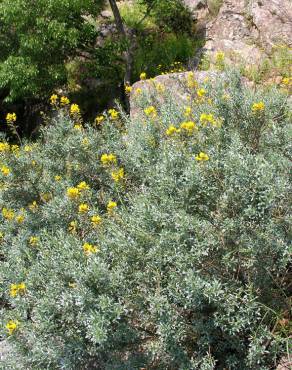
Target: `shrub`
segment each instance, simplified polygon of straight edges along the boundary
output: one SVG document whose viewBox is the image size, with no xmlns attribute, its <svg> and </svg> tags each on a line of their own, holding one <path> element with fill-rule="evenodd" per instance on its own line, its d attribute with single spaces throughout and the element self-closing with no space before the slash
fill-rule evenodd
<svg viewBox="0 0 292 370">
<path fill-rule="evenodd" d="M 160 107 L 143 91 L 136 98 L 141 110 L 140 117 L 133 120 L 113 110 L 98 120 L 99 128 L 82 124 L 78 106 L 58 109 L 58 114 L 44 127 L 39 142 L 25 144 L 19 148 L 1 142 L 2 183 L 1 188 L 1 335 L 14 344 L 18 351 L 5 360 L 6 369 L 138 369 L 142 367 L 162 369 L 271 369 L 288 345 L 288 299 L 289 234 L 290 146 L 288 134 L 291 129 L 291 115 L 285 94 L 275 88 L 268 91 L 252 91 L 242 85 L 238 76 L 232 76 L 206 82 L 191 92 L 190 106 L 186 109 L 173 99 L 168 91 L 163 92 L 166 102 Z M 57 97 L 52 97 L 52 104 L 57 105 Z"/>
</svg>

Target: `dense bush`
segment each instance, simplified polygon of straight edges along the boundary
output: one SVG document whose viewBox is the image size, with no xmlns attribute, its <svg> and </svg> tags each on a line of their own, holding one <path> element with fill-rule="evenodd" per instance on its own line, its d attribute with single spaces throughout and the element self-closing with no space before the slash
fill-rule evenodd
<svg viewBox="0 0 292 370">
<path fill-rule="evenodd" d="M 291 130 L 291 115 L 286 96 L 276 89 L 253 92 L 242 85 L 238 76 L 232 74 L 230 78 L 206 82 L 197 89 L 191 87 L 189 107 L 180 106 L 165 90 L 165 103 L 161 108 L 144 92 L 131 92 L 141 107 L 140 118 L 131 119 L 113 110 L 97 121 L 100 125 L 82 125 L 79 109 L 76 105 L 58 108 L 55 96 L 52 101 L 59 114 L 43 128 L 41 139 L 35 143 L 24 143 L 20 148 L 1 142 L 1 300 L 1 335 L 14 344 L 18 354 L 12 353 L 5 363 L 5 369 L 151 369 L 272 369 L 288 347 L 289 326 L 287 312 L 289 308 L 288 276 L 289 252 L 289 205 L 291 148 L 288 135 Z"/>
</svg>

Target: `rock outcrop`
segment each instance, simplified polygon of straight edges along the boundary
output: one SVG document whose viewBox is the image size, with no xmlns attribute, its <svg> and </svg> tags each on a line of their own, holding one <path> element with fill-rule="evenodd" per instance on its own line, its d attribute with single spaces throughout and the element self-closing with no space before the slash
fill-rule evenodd
<svg viewBox="0 0 292 370">
<path fill-rule="evenodd" d="M 292 44 L 292 2 L 289 0 L 263 0 L 259 1 L 253 0 L 225 0 L 220 10 L 218 15 L 214 20 L 207 24 L 206 41 L 205 48 L 209 54 L 221 50 L 227 53 L 237 54 L 244 61 L 248 63 L 257 63 L 262 57 L 270 54 L 275 46 L 284 45 L 291 48 Z"/>
</svg>

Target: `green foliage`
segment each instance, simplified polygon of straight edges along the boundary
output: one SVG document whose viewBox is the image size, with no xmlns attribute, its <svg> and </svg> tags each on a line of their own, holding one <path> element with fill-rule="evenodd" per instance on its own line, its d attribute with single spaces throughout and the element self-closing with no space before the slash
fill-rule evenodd
<svg viewBox="0 0 292 370">
<path fill-rule="evenodd" d="M 95 36 L 95 32 L 84 16 L 88 14 L 97 15 L 103 1 L 85 0 L 63 1 L 57 0 L 45 1 L 19 0 L 15 1 L 7 0 L 2 0 L 0 4 L 0 20 L 1 24 L 0 37 L 0 46 L 1 50 L 0 61 L 0 89 L 8 89 L 7 101 L 29 98 L 42 98 L 50 93 L 54 88 L 67 82 L 67 76 L 65 62 L 93 44 Z"/>
<path fill-rule="evenodd" d="M 153 9 L 153 14 L 159 27 L 167 31 L 172 31 L 176 33 L 190 33 L 192 29 L 192 22 L 191 13 L 187 7 L 184 4 L 182 0 L 160 0 L 155 2 L 155 5 Z"/>
<path fill-rule="evenodd" d="M 112 111 L 98 128 L 88 125 L 81 129 L 72 123 L 81 118 L 75 108 L 75 119 L 71 120 L 68 108 L 59 109 L 57 115 L 44 127 L 39 141 L 19 149 L 1 144 L 1 164 L 10 169 L 10 174 L 2 167 L 0 200 L 2 212 L 0 221 L 1 241 L 1 334 L 14 344 L 18 352 L 5 361 L 5 369 L 137 369 L 143 367 L 159 369 L 270 369 L 285 352 L 290 326 L 280 324 L 287 315 L 288 300 L 288 265 L 291 254 L 289 220 L 291 133 L 291 116 L 286 96 L 276 89 L 268 91 L 252 91 L 242 85 L 238 76 L 233 74 L 216 81 L 212 80 L 201 85 L 207 93 L 199 99 L 195 89 L 190 89 L 190 110 L 187 120 L 196 122 L 198 130 L 184 131 L 183 127 L 171 136 L 166 133 L 170 125 L 179 126 L 186 119 L 184 106 L 173 100 L 169 91 L 162 92 L 165 102 L 160 108 L 143 110 L 156 102 L 155 98 L 142 91 L 141 95 L 132 94 L 142 112 L 133 120 L 121 113 L 118 120 Z M 84 181 L 91 187 L 79 191 L 76 199 L 70 199 L 66 192 Z M 5 326 L 9 320 L 19 321 L 9 337 Z M 111 176 L 121 167 L 126 175 L 115 182 Z M 95 253 L 84 253 L 84 242 L 96 246 Z M 80 202 L 89 205 L 89 212 L 78 213 Z M 12 284 L 25 283 L 25 288 L 14 293 Z M 107 206 L 110 200 L 117 201 L 117 207 L 109 212 Z M 100 215 L 102 222 L 94 227 L 92 215 Z M 199 152 L 207 153 L 209 160 L 197 160 Z M 112 152 L 117 160 L 101 157 Z M 209 123 L 205 123 L 203 114 L 208 114 Z M 24 214 L 23 223 L 15 218 Z"/>
<path fill-rule="evenodd" d="M 159 35 L 150 34 L 146 37 L 142 37 L 139 41 L 139 47 L 135 54 L 134 65 L 134 79 L 138 80 L 139 75 L 142 71 L 146 71 L 149 76 L 156 76 L 160 74 L 162 70 L 168 69 L 171 64 L 179 61 L 186 65 L 191 58 L 192 58 L 198 45 L 195 41 L 186 35 L 176 35 L 172 33 L 169 34 Z"/>
</svg>

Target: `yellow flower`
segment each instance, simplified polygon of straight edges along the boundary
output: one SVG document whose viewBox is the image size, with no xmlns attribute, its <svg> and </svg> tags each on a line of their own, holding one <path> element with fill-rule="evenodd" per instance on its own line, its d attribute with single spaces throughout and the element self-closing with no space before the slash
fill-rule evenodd
<svg viewBox="0 0 292 370">
<path fill-rule="evenodd" d="M 198 90 L 197 89 L 197 94 L 199 98 L 203 98 L 206 94 L 205 88 L 204 90 L 203 88 Z"/>
<path fill-rule="evenodd" d="M 155 87 L 158 93 L 163 93 L 165 90 L 165 86 L 163 84 L 159 83 L 157 83 Z"/>
<path fill-rule="evenodd" d="M 25 145 L 24 147 L 24 151 L 27 152 L 32 152 L 32 147 L 29 145 Z"/>
<path fill-rule="evenodd" d="M 25 218 L 26 217 L 22 214 L 21 214 L 17 216 L 16 217 L 15 219 L 17 223 L 22 224 L 24 222 Z"/>
<path fill-rule="evenodd" d="M 5 219 L 10 221 L 14 219 L 15 215 L 14 211 L 12 209 L 8 209 L 4 207 L 2 210 L 2 215 Z"/>
<path fill-rule="evenodd" d="M 222 51 L 218 51 L 220 52 L 217 52 L 215 56 L 216 64 L 218 65 L 222 65 L 224 61 L 225 57 L 225 53 Z"/>
<path fill-rule="evenodd" d="M 102 221 L 101 217 L 97 215 L 93 215 L 91 218 L 91 221 L 94 226 L 95 226 L 99 225 Z"/>
<path fill-rule="evenodd" d="M 84 243 L 83 246 L 83 250 L 86 256 L 87 254 L 87 256 L 93 253 L 96 253 L 100 251 L 100 249 L 96 246 L 93 245 L 89 243 Z"/>
<path fill-rule="evenodd" d="M 70 100 L 66 97 L 64 96 L 63 95 L 60 99 L 61 106 L 65 106 L 70 104 Z"/>
<path fill-rule="evenodd" d="M 6 142 L 0 142 L 0 152 L 8 152 L 10 149 L 10 145 Z"/>
<path fill-rule="evenodd" d="M 117 159 L 115 155 L 113 154 L 103 154 L 101 157 L 101 163 L 105 166 L 112 164 L 116 164 L 117 163 Z"/>
<path fill-rule="evenodd" d="M 83 203 L 79 205 L 78 212 L 81 213 L 87 213 L 89 210 L 89 205 L 85 203 Z"/>
<path fill-rule="evenodd" d="M 148 116 L 152 117 L 153 118 L 157 117 L 157 112 L 155 107 L 154 106 L 150 106 L 144 109 L 144 113 Z"/>
<path fill-rule="evenodd" d="M 107 210 L 108 212 L 112 212 L 117 206 L 117 203 L 113 201 L 109 201 L 107 205 Z"/>
<path fill-rule="evenodd" d="M 175 135 L 174 134 L 179 132 L 180 130 L 175 127 L 174 125 L 170 125 L 166 131 L 166 135 L 169 136 Z"/>
<path fill-rule="evenodd" d="M 77 188 L 81 191 L 85 190 L 89 190 L 90 188 L 88 184 L 84 181 L 80 182 L 77 186 Z"/>
<path fill-rule="evenodd" d="M 10 170 L 7 166 L 3 165 L 1 168 L 1 171 L 4 176 L 8 176 L 10 174 Z"/>
<path fill-rule="evenodd" d="M 72 116 L 77 115 L 81 114 L 80 113 L 80 109 L 78 105 L 76 104 L 72 104 L 70 108 L 70 113 Z"/>
<path fill-rule="evenodd" d="M 59 175 L 56 175 L 54 178 L 57 183 L 59 181 L 63 178 Z"/>
<path fill-rule="evenodd" d="M 35 201 L 32 202 L 32 203 L 28 205 L 28 208 L 33 212 L 37 210 L 38 206 L 37 202 Z"/>
<path fill-rule="evenodd" d="M 98 116 L 95 118 L 95 121 L 96 125 L 100 125 L 104 120 L 106 118 L 102 115 Z"/>
<path fill-rule="evenodd" d="M 114 109 L 109 109 L 108 112 L 110 116 L 111 121 L 112 120 L 114 120 L 118 119 L 119 115 L 119 113 Z"/>
<path fill-rule="evenodd" d="M 12 124 L 16 122 L 17 118 L 16 114 L 14 113 L 8 113 L 6 116 L 6 121 L 8 124 Z"/>
<path fill-rule="evenodd" d="M 282 84 L 286 86 L 288 86 L 292 84 L 292 76 L 291 78 L 287 77 L 284 77 L 282 80 Z"/>
<path fill-rule="evenodd" d="M 190 121 L 186 121 L 188 122 L 182 122 L 180 126 L 181 130 L 184 130 L 186 133 L 191 134 L 196 130 L 197 131 L 198 129 L 195 123 L 196 122 Z"/>
<path fill-rule="evenodd" d="M 1 240 L 4 236 L 3 232 L 0 232 L 0 238 Z"/>
<path fill-rule="evenodd" d="M 192 108 L 189 106 L 185 108 L 185 114 L 184 112 L 185 117 L 189 117 L 192 113 Z"/>
<path fill-rule="evenodd" d="M 18 293 L 18 285 L 16 284 L 11 284 L 10 289 L 10 296 L 12 297 L 16 297 Z"/>
<path fill-rule="evenodd" d="M 200 117 L 200 121 L 204 126 L 208 124 L 209 123 L 213 125 L 216 125 L 216 120 L 213 115 L 214 114 L 210 114 L 202 113 Z"/>
<path fill-rule="evenodd" d="M 89 146 L 89 140 L 86 136 L 84 139 L 83 138 L 81 142 L 82 146 L 86 147 L 85 148 Z"/>
<path fill-rule="evenodd" d="M 187 74 L 187 87 L 190 88 L 197 88 L 198 84 L 196 80 L 195 79 L 194 74 L 195 73 L 191 72 Z"/>
<path fill-rule="evenodd" d="M 76 199 L 80 196 L 80 192 L 78 188 L 74 187 L 70 187 L 72 188 L 68 188 L 67 191 L 67 195 L 69 199 Z"/>
<path fill-rule="evenodd" d="M 148 75 L 144 72 L 143 71 L 140 75 L 140 80 L 146 80 L 147 76 Z"/>
<path fill-rule="evenodd" d="M 36 246 L 38 244 L 39 240 L 39 238 L 35 236 L 31 236 L 29 239 L 29 244 L 32 246 Z"/>
<path fill-rule="evenodd" d="M 17 320 L 11 320 L 6 324 L 6 328 L 8 331 L 9 335 L 12 335 L 14 332 L 19 326 L 19 324 Z"/>
<path fill-rule="evenodd" d="M 208 161 L 209 159 L 209 157 L 206 153 L 202 152 L 201 152 L 194 158 L 198 161 Z"/>
<path fill-rule="evenodd" d="M 10 289 L 10 295 L 11 297 L 15 297 L 19 294 L 21 294 L 25 292 L 26 290 L 26 284 L 23 282 L 19 284 L 11 284 Z"/>
<path fill-rule="evenodd" d="M 76 123 L 73 128 L 78 131 L 81 131 L 82 129 L 82 125 L 77 123 Z"/>
<path fill-rule="evenodd" d="M 73 282 L 69 282 L 68 285 L 69 287 L 74 289 L 75 288 L 77 287 L 77 283 Z"/>
<path fill-rule="evenodd" d="M 77 228 L 78 224 L 76 220 L 70 222 L 68 227 L 68 231 L 72 233 L 76 233 Z"/>
<path fill-rule="evenodd" d="M 138 88 L 135 90 L 135 94 L 138 95 L 142 93 L 142 89 L 140 88 Z"/>
<path fill-rule="evenodd" d="M 126 94 L 130 94 L 132 90 L 132 87 L 128 85 L 127 86 L 126 84 L 125 89 Z"/>
<path fill-rule="evenodd" d="M 51 106 L 52 105 L 56 105 L 58 101 L 58 95 L 54 94 L 52 96 L 51 94 L 50 101 Z"/>
<path fill-rule="evenodd" d="M 265 107 L 265 106 L 264 102 L 260 101 L 261 102 L 254 103 L 252 106 L 252 112 L 254 112 L 255 113 L 264 111 Z"/>
<path fill-rule="evenodd" d="M 117 182 L 121 181 L 124 177 L 124 170 L 125 169 L 121 168 L 117 170 L 112 172 L 111 175 L 112 179 L 116 182 Z"/>
</svg>

